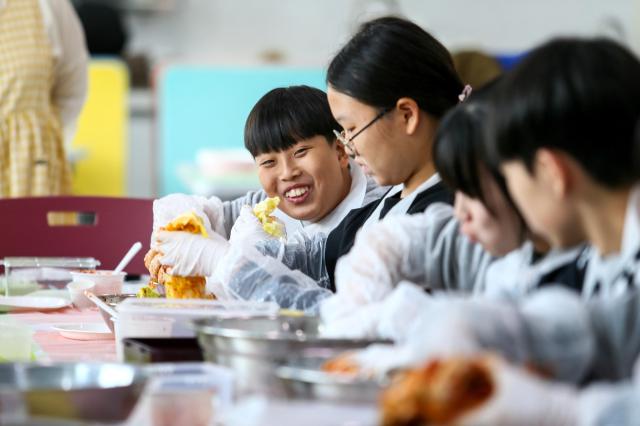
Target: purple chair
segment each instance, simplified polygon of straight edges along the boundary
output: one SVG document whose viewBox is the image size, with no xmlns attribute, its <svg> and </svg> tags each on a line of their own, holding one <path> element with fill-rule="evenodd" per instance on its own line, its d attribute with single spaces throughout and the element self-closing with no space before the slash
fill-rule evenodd
<svg viewBox="0 0 640 426">
<path fill-rule="evenodd" d="M 100 269 L 113 269 L 134 242 L 140 241 L 144 246 L 125 269 L 130 274 L 148 274 L 143 262 L 144 255 L 148 250 L 153 220 L 152 199 L 72 196 L 17 198 L 0 199 L 0 257 L 35 256 L 94 257 L 101 262 Z M 71 218 L 79 219 L 79 223 L 69 224 Z M 56 213 L 56 220 L 52 221 L 50 213 Z"/>
</svg>

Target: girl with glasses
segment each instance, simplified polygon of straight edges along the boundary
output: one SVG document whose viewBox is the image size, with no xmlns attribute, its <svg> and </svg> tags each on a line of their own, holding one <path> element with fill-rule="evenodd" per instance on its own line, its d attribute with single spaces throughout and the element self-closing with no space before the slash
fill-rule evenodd
<svg viewBox="0 0 640 426">
<path fill-rule="evenodd" d="M 336 120 L 344 131 L 339 133 L 339 139 L 361 167 L 380 185 L 393 185 L 392 189 L 379 199 L 361 208 L 351 211 L 339 225 L 326 236 L 320 234 L 308 239 L 298 236 L 284 245 L 278 241 L 266 240 L 258 244 L 230 250 L 217 271 L 217 277 L 234 298 L 275 301 L 283 307 L 312 311 L 317 311 L 319 301 L 333 293 L 333 274 L 337 260 L 352 248 L 357 231 L 387 216 L 419 213 L 435 202 L 453 203 L 453 195 L 442 183 L 435 170 L 431 153 L 435 132 L 441 117 L 460 100 L 464 87 L 456 73 L 450 54 L 439 42 L 417 25 L 399 18 L 382 18 L 364 24 L 356 35 L 343 47 L 330 64 L 327 77 L 329 105 Z"/>
<path fill-rule="evenodd" d="M 351 251 L 340 259 L 336 268 L 336 294 L 323 302 L 321 312 L 330 334 L 356 336 L 372 333 L 376 326 L 380 305 L 402 281 L 410 281 L 429 291 L 456 291 L 492 298 L 517 299 L 541 287 L 558 284 L 580 292 L 585 270 L 578 261 L 584 252 L 583 246 L 562 250 L 549 250 L 549 245 L 540 237 L 530 232 L 508 193 L 505 180 L 497 168 L 490 165 L 485 151 L 486 125 L 489 115 L 489 96 L 496 86 L 492 84 L 471 96 L 469 100 L 457 106 L 442 119 L 436 135 L 434 146 L 434 160 L 441 178 L 456 195 L 454 207 L 441 203 L 432 204 L 424 213 L 386 218 L 360 232 Z"/>
</svg>

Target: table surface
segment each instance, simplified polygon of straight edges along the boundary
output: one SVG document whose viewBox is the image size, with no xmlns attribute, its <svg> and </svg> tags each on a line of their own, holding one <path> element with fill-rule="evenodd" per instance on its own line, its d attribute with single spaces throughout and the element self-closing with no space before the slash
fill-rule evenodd
<svg viewBox="0 0 640 426">
<path fill-rule="evenodd" d="M 31 326 L 34 331 L 34 340 L 44 352 L 42 360 L 55 361 L 92 361 L 97 362 L 116 361 L 115 340 L 74 340 L 62 336 L 51 327 L 60 324 L 94 323 L 105 324 L 97 308 L 93 308 L 81 311 L 75 308 L 66 308 L 60 310 L 45 312 L 29 312 L 9 313 L 10 317 L 18 321 Z"/>
</svg>

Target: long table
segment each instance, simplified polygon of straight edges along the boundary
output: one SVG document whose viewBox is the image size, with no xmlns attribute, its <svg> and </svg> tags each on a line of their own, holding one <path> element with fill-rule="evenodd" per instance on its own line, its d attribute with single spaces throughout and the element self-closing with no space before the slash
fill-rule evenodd
<svg viewBox="0 0 640 426">
<path fill-rule="evenodd" d="M 45 352 L 38 357 L 44 360 L 55 361 L 116 361 L 115 340 L 74 340 L 61 336 L 58 331 L 53 330 L 52 326 L 58 324 L 96 323 L 103 324 L 103 320 L 97 308 L 82 311 L 72 307 L 48 312 L 21 312 L 7 314 L 18 321 L 31 326 L 34 331 L 34 341 Z"/>
</svg>

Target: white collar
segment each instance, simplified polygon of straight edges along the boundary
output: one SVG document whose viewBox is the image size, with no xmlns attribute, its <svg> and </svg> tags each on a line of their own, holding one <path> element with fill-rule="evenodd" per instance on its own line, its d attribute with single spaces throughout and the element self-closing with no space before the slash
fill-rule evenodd
<svg viewBox="0 0 640 426">
<path fill-rule="evenodd" d="M 638 250 L 640 242 L 640 185 L 635 185 L 630 192 L 625 218 L 623 231 L 623 235 L 621 243 L 621 253 L 623 257 L 634 256 Z"/>
<path fill-rule="evenodd" d="M 432 187 L 439 183 L 441 180 L 439 173 L 434 173 L 425 181 L 416 188 L 408 197 L 412 196 L 414 198 L 419 194 Z M 404 184 L 399 185 L 403 191 L 404 188 Z"/>
<path fill-rule="evenodd" d="M 327 234 L 337 226 L 351 210 L 362 207 L 365 198 L 367 186 L 367 180 L 361 168 L 354 162 L 350 160 L 350 165 L 351 183 L 350 190 L 346 197 L 330 212 L 322 219 L 317 222 L 296 220 L 279 210 L 274 211 L 274 215 L 284 222 L 287 229 L 287 234 L 292 235 L 298 229 L 303 228 L 307 234 L 312 235 L 321 232 Z"/>
<path fill-rule="evenodd" d="M 635 256 L 640 246 L 640 185 L 635 185 L 630 192 L 625 218 L 620 252 L 607 255 L 602 257 L 594 246 L 590 251 L 590 256 L 584 283 L 583 292 L 584 295 L 590 296 L 595 293 L 597 283 L 605 287 L 599 289 L 607 294 L 614 294 L 617 290 L 613 288 L 617 283 L 620 274 L 626 268 L 636 264 Z M 626 288 L 626 283 L 623 284 L 622 288 Z"/>
<path fill-rule="evenodd" d="M 366 177 L 358 164 L 350 160 L 351 187 L 349 192 L 345 198 L 328 214 L 324 218 L 317 222 L 303 221 L 303 225 L 306 229 L 311 226 L 322 228 L 323 232 L 327 233 L 335 228 L 344 218 L 352 210 L 356 208 L 362 207 L 366 192 L 367 182 Z"/>
</svg>

